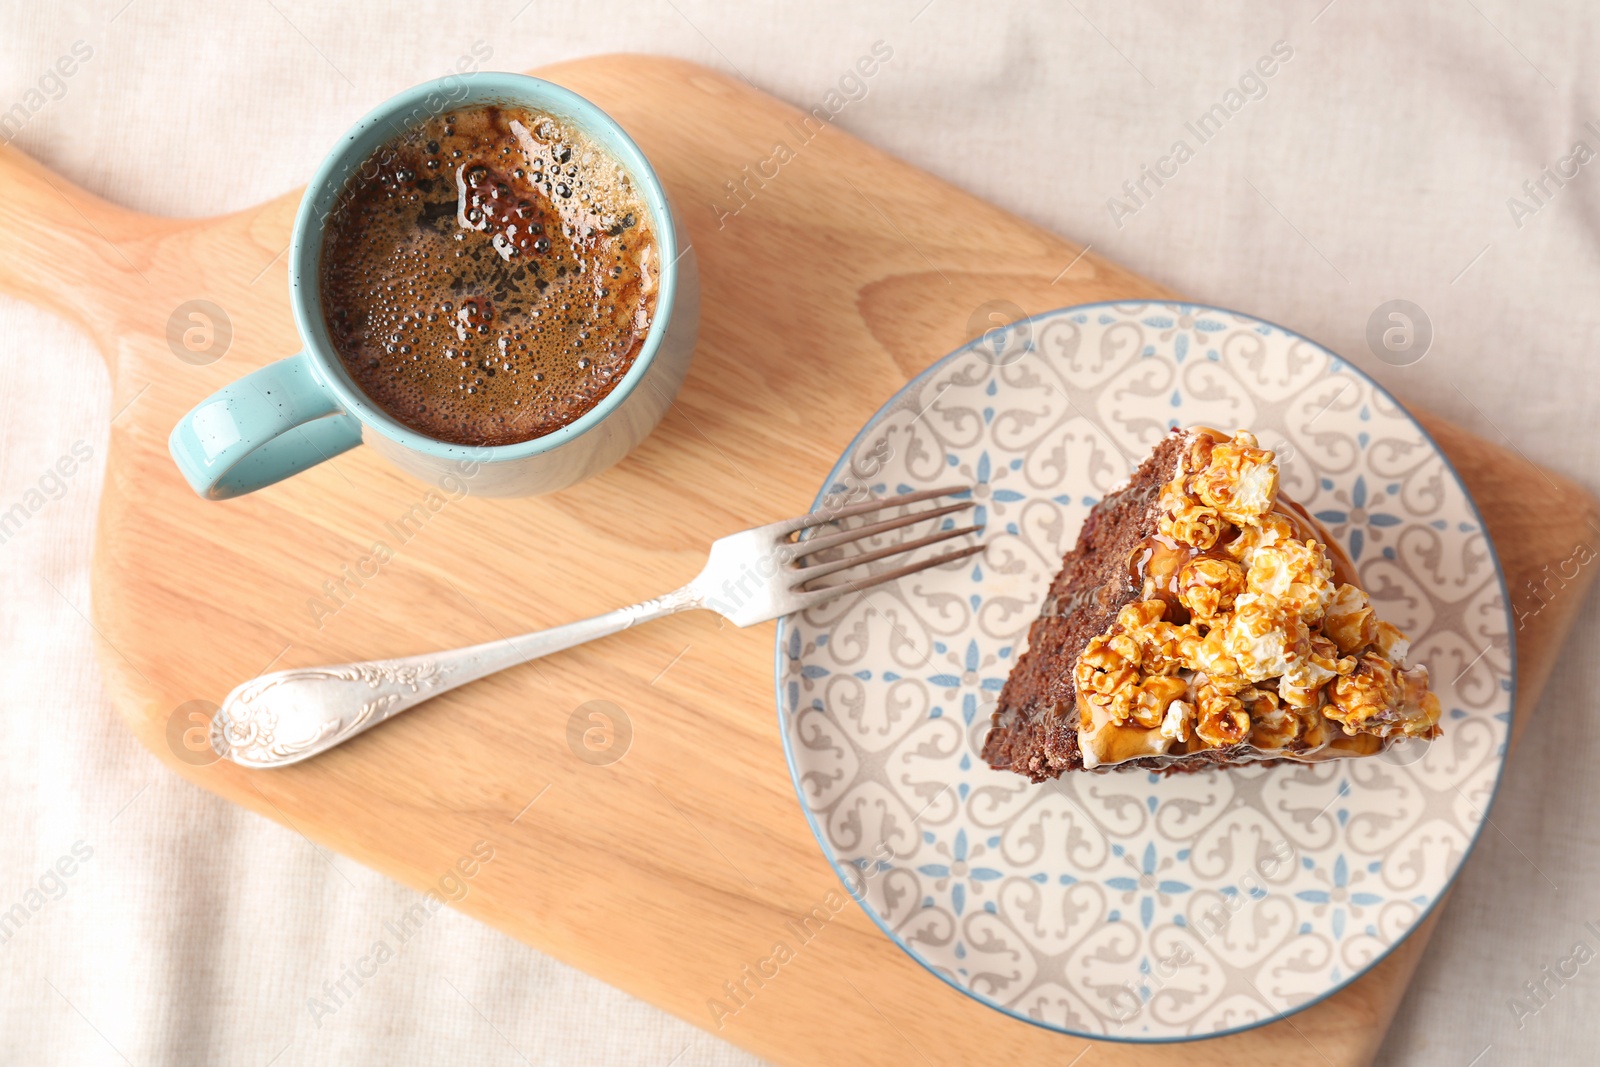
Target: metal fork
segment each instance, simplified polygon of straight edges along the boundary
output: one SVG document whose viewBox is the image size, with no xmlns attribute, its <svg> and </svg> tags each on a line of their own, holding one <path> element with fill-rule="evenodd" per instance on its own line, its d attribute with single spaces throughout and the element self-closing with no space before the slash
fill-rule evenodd
<svg viewBox="0 0 1600 1067">
<path fill-rule="evenodd" d="M 317 755 L 433 697 L 505 669 L 671 614 L 694 609 L 713 610 L 742 628 L 820 605 L 834 598 L 971 556 L 983 549 L 982 543 L 827 585 L 812 586 L 820 578 L 980 531 L 978 525 L 942 530 L 907 541 L 840 556 L 834 551 L 876 536 L 972 508 L 974 501 L 946 504 L 832 532 L 822 532 L 822 527 L 881 511 L 970 491 L 959 485 L 854 503 L 746 530 L 714 541 L 703 571 L 684 587 L 659 597 L 584 620 L 516 637 L 440 653 L 267 673 L 234 688 L 213 717 L 209 738 L 215 751 L 241 765 L 256 768 L 281 767 Z"/>
</svg>

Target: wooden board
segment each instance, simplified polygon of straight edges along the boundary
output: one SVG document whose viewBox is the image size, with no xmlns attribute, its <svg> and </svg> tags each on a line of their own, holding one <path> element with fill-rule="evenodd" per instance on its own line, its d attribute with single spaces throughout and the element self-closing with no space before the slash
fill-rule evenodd
<svg viewBox="0 0 1600 1067">
<path fill-rule="evenodd" d="M 226 381 L 299 348 L 288 309 L 284 251 L 299 193 L 215 220 L 168 220 L 139 215 L 82 192 L 9 148 L 0 150 L 0 289 L 53 308 L 95 336 L 114 380 L 109 457 L 96 546 L 93 607 L 107 686 L 130 728 L 180 775 L 419 889 L 430 889 L 482 840 L 495 848 L 459 907 L 482 921 L 781 1064 L 1071 1062 L 1086 1043 L 1011 1020 L 942 985 L 849 906 L 718 1030 L 707 1005 L 837 884 L 800 812 L 784 763 L 773 701 L 771 625 L 739 630 L 704 612 L 665 620 L 456 691 L 313 762 L 270 773 L 177 760 L 166 737 L 173 711 L 192 699 L 217 701 L 235 684 L 267 669 L 424 652 L 563 622 L 663 592 L 694 575 L 713 536 L 803 511 L 854 431 L 908 378 L 968 338 L 979 306 L 1004 299 L 1030 313 L 1100 299 L 1173 294 L 829 128 L 800 141 L 801 113 L 734 80 L 679 61 L 601 56 L 541 71 L 596 101 L 628 128 L 657 166 L 697 248 L 705 293 L 700 349 L 676 407 L 637 453 L 605 475 L 552 497 L 504 501 L 436 496 L 363 448 L 267 491 L 219 505 L 194 498 L 167 456 L 165 438 L 179 414 Z M 1426 927 L 1359 983 L 1288 1021 L 1232 1037 L 1180 1046 L 1099 1045 L 1094 1064 L 1368 1063 L 1426 943 Z M 1595 518 L 1594 503 L 1576 487 L 1448 424 L 1425 418 L 1482 507 L 1524 611 L 1542 567 L 1568 558 Z M 1519 632 L 1518 733 L 1535 702 L 1592 571 L 1584 570 Z M 167 341 L 169 315 L 188 299 L 213 300 L 231 320 L 232 344 L 218 362 L 198 367 L 177 359 Z M 568 716 L 596 698 L 619 704 L 633 724 L 631 749 L 610 767 L 581 761 L 568 746 Z M 794 154 L 773 179 L 747 178 L 782 140 Z M 409 536 L 390 524 L 421 503 L 428 518 Z M 394 552 L 372 577 L 358 577 L 378 541 Z"/>
</svg>

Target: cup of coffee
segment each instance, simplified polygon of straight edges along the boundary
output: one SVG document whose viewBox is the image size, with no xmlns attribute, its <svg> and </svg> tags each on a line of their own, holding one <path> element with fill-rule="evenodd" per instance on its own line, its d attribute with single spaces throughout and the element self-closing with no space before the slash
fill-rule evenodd
<svg viewBox="0 0 1600 1067">
<path fill-rule="evenodd" d="M 382 104 L 348 132 L 311 180 L 295 219 L 288 262 L 292 307 L 304 350 L 237 380 L 198 404 L 172 430 L 168 448 L 189 484 L 207 499 L 225 499 L 260 489 L 366 441 L 404 469 L 433 482 L 451 473 L 485 496 L 520 495 L 558 490 L 609 467 L 642 441 L 665 413 L 687 373 L 699 320 L 695 260 L 653 169 L 632 139 L 596 106 L 567 89 L 533 77 L 503 73 L 452 75 L 414 88 Z"/>
</svg>

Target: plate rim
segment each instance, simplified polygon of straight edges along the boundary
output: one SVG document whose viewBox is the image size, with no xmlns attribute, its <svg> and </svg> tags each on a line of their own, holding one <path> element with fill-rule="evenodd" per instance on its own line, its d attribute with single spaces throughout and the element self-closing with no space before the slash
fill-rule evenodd
<svg viewBox="0 0 1600 1067">
<path fill-rule="evenodd" d="M 909 958 L 942 983 L 994 1011 L 1050 1032 L 1096 1041 L 1138 1045 L 1166 1045 L 1210 1040 L 1248 1032 L 1289 1018 L 1338 994 L 1384 962 L 1426 923 L 1451 892 L 1482 837 L 1503 783 L 1517 716 L 1518 654 L 1515 628 L 1507 625 L 1510 695 L 1505 749 L 1499 754 L 1494 783 L 1476 829 L 1463 852 L 1461 862 L 1404 934 L 1341 982 L 1289 1010 L 1230 1029 L 1198 1034 L 1150 1037 L 1108 1035 L 1077 1030 L 1038 1019 L 984 997 L 943 974 L 905 943 L 849 884 L 803 792 L 783 708 L 784 643 L 790 616 L 779 617 L 775 630 L 774 695 L 785 760 L 799 806 L 823 856 L 849 896 L 876 927 Z M 1064 306 L 1016 319 L 1008 327 L 1092 309 L 1138 305 L 1229 315 L 1263 325 L 1316 347 L 1364 380 L 1402 413 L 1439 457 L 1461 491 L 1471 514 L 1483 533 L 1509 623 L 1512 618 L 1510 593 L 1504 568 L 1482 512 L 1452 460 L 1413 412 L 1369 373 L 1326 346 L 1297 331 L 1258 316 L 1215 305 L 1152 298 L 1098 301 Z M 810 510 L 819 510 L 834 480 L 865 437 L 904 395 L 951 362 L 974 349 L 982 340 L 981 336 L 958 346 L 908 380 L 878 407 L 847 444 L 827 474 Z"/>
</svg>

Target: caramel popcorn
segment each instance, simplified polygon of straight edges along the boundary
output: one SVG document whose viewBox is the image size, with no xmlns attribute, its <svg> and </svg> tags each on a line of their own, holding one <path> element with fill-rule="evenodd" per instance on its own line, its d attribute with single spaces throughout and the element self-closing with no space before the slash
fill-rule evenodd
<svg viewBox="0 0 1600 1067">
<path fill-rule="evenodd" d="M 1250 743 L 1256 747 L 1266 749 L 1281 749 L 1290 743 L 1300 739 L 1304 732 L 1304 722 L 1294 711 L 1281 705 L 1277 697 L 1271 690 L 1252 687 L 1238 693 L 1242 706 L 1251 721 Z"/>
<path fill-rule="evenodd" d="M 1167 605 L 1157 598 L 1135 602 L 1123 608 L 1119 613 L 1117 627 L 1138 645 L 1140 661 L 1146 674 L 1157 675 L 1172 675 L 1183 669 L 1185 660 L 1183 649 L 1186 643 L 1200 639 L 1198 633 L 1192 626 L 1179 626 L 1163 621 Z"/>
<path fill-rule="evenodd" d="M 1387 659 L 1398 662 L 1404 659 L 1409 652 L 1410 642 L 1407 637 L 1391 624 L 1380 620 L 1376 624 L 1376 632 L 1372 642 Z"/>
<path fill-rule="evenodd" d="M 1240 431 L 1230 440 L 1215 444 L 1210 451 L 1207 465 L 1190 478 L 1190 488 L 1200 502 L 1214 509 L 1224 520 L 1239 525 L 1249 525 L 1258 521 L 1276 505 L 1278 472 L 1273 451 L 1260 449 L 1254 435 Z"/>
<path fill-rule="evenodd" d="M 1099 635 L 1092 639 L 1079 658 L 1075 668 L 1074 679 L 1080 701 L 1086 705 L 1081 711 L 1082 729 L 1091 729 L 1092 709 L 1098 709 L 1112 721 L 1119 723 L 1126 720 L 1140 685 L 1140 675 L 1137 663 L 1130 661 L 1111 646 L 1111 635 Z"/>
<path fill-rule="evenodd" d="M 1284 703 L 1299 708 L 1315 708 L 1320 702 L 1320 690 L 1325 683 L 1342 674 L 1348 673 L 1356 666 L 1353 659 L 1338 659 L 1336 645 L 1321 634 L 1311 634 L 1309 654 L 1297 660 L 1279 679 L 1278 692 Z"/>
<path fill-rule="evenodd" d="M 1185 492 L 1177 491 L 1170 485 L 1163 490 L 1160 500 L 1160 531 L 1174 541 L 1204 550 L 1212 547 L 1220 537 L 1223 525 L 1222 517 L 1215 509 L 1195 503 Z"/>
<path fill-rule="evenodd" d="M 1169 705 L 1187 695 L 1189 683 L 1174 675 L 1158 675 L 1146 678 L 1132 702 L 1131 718 L 1140 725 L 1150 729 L 1158 728 L 1164 721 Z"/>
<path fill-rule="evenodd" d="M 1171 741 L 1186 742 L 1195 713 L 1193 705 L 1181 700 L 1174 700 L 1168 707 L 1168 711 L 1159 728 L 1161 735 Z"/>
<path fill-rule="evenodd" d="M 1272 546 L 1295 537 L 1294 524 L 1282 515 L 1270 513 L 1257 524 L 1238 528 L 1237 535 L 1223 548 L 1231 558 L 1243 562 L 1249 560 L 1258 549 Z"/>
<path fill-rule="evenodd" d="M 1310 622 L 1321 619 L 1335 591 L 1332 581 L 1332 566 L 1321 545 L 1314 541 L 1303 541 L 1287 538 L 1255 550 L 1251 557 L 1247 579 L 1248 592 L 1257 601 L 1270 600 L 1281 613 L 1298 616 Z"/>
<path fill-rule="evenodd" d="M 1342 725 L 1347 733 L 1373 732 L 1373 726 L 1398 726 L 1408 736 L 1432 736 L 1441 712 L 1436 695 L 1428 690 L 1425 668 L 1401 669 L 1378 653 L 1368 652 L 1361 656 L 1353 671 L 1337 679 L 1332 685 L 1329 703 L 1323 710 L 1325 715 Z"/>
<path fill-rule="evenodd" d="M 1182 628 L 1161 621 L 1166 606 L 1160 601 L 1139 601 L 1122 609 L 1114 632 L 1094 637 L 1080 656 L 1074 674 L 1079 693 L 1085 696 L 1090 706 L 1102 712 L 1111 723 L 1121 724 L 1131 720 L 1150 729 L 1158 727 L 1170 703 L 1188 693 L 1188 682 L 1176 676 L 1183 663 L 1179 651 Z"/>
<path fill-rule="evenodd" d="M 1159 546 L 1131 561 L 1143 579 L 1143 598 L 1122 608 L 1110 632 L 1092 638 L 1074 666 L 1080 713 L 1080 740 L 1087 766 L 1097 766 L 1096 732 L 1108 726 L 1145 731 L 1155 744 L 1138 752 L 1187 752 L 1245 744 L 1267 753 L 1304 754 L 1330 744 L 1333 736 L 1365 734 L 1374 746 L 1393 736 L 1436 737 L 1441 709 L 1424 669 L 1402 666 L 1410 642 L 1397 628 L 1378 619 L 1366 593 L 1354 585 L 1337 582 L 1327 546 L 1314 537 L 1305 520 L 1279 508 L 1276 457 L 1245 432 L 1226 438 L 1198 430 L 1157 502 Z"/>
<path fill-rule="evenodd" d="M 1367 653 L 1361 656 L 1354 671 L 1336 681 L 1330 695 L 1330 702 L 1324 713 L 1345 726 L 1346 731 L 1353 733 L 1362 729 L 1374 718 L 1385 713 L 1399 702 L 1400 690 L 1399 682 L 1394 666 L 1376 653 Z"/>
<path fill-rule="evenodd" d="M 1200 686 L 1196 694 L 1197 710 L 1195 731 L 1198 737 L 1212 747 L 1224 747 L 1242 742 L 1250 733 L 1251 721 L 1238 697 L 1225 693 L 1208 683 Z"/>
<path fill-rule="evenodd" d="M 1231 609 L 1238 595 L 1247 589 L 1246 572 L 1237 562 L 1209 557 L 1199 557 L 1185 564 L 1178 573 L 1179 600 L 1198 620 L 1209 621 Z"/>
<path fill-rule="evenodd" d="M 1323 632 L 1334 641 L 1341 652 L 1351 652 L 1374 642 L 1377 636 L 1377 619 L 1365 593 L 1354 585 L 1344 584 L 1339 586 L 1325 613 Z"/>
<path fill-rule="evenodd" d="M 1122 608 L 1118 614 L 1117 625 L 1124 630 L 1133 631 L 1141 630 L 1154 624 L 1164 618 L 1166 613 L 1165 604 L 1158 600 L 1144 600 L 1131 603 Z"/>
</svg>

